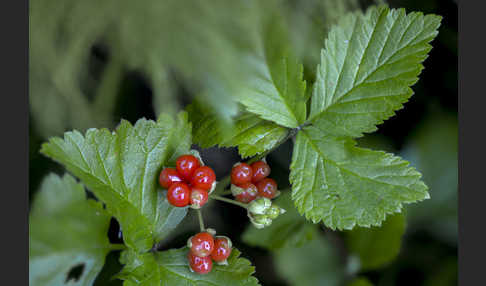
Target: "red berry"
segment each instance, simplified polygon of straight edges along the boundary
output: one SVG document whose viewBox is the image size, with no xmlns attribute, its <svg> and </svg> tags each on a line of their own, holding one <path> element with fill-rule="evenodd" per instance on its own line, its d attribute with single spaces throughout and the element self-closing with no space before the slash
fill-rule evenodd
<svg viewBox="0 0 486 286">
<path fill-rule="evenodd" d="M 252 201 L 257 198 L 258 192 L 257 188 L 254 184 L 250 183 L 245 183 L 239 186 L 243 189 L 245 190 L 241 193 L 235 196 L 236 200 L 237 200 L 243 203 L 248 203 Z"/>
<path fill-rule="evenodd" d="M 244 183 L 251 182 L 251 179 L 253 174 L 252 169 L 248 164 L 244 163 L 240 163 L 232 168 L 231 175 L 231 183 L 236 185 L 238 186 L 243 184 Z"/>
<path fill-rule="evenodd" d="M 162 187 L 166 189 L 167 189 L 174 183 L 183 181 L 182 179 L 174 168 L 166 168 L 161 171 L 159 178 L 159 182 Z"/>
<path fill-rule="evenodd" d="M 187 184 L 183 183 L 173 183 L 169 188 L 167 194 L 167 198 L 170 204 L 177 207 L 184 207 L 188 205 L 190 200 L 190 189 Z"/>
<path fill-rule="evenodd" d="M 176 169 L 177 171 L 184 180 L 188 183 L 190 182 L 193 174 L 196 169 L 200 167 L 200 164 L 199 159 L 192 155 L 182 155 L 177 159 L 176 164 Z"/>
<path fill-rule="evenodd" d="M 202 166 L 195 170 L 192 177 L 191 184 L 194 187 L 205 190 L 207 191 L 211 189 L 212 185 L 216 178 L 214 171 L 211 168 L 207 166 Z"/>
<path fill-rule="evenodd" d="M 188 255 L 189 265 L 191 269 L 195 272 L 199 274 L 205 274 L 209 273 L 212 269 L 212 264 L 213 264 L 211 259 L 209 256 L 205 257 L 199 257 L 189 252 Z"/>
<path fill-rule="evenodd" d="M 208 192 L 204 190 L 199 189 L 194 187 L 192 187 L 191 191 L 190 200 L 190 204 L 195 208 L 199 208 L 203 206 L 208 200 Z"/>
<path fill-rule="evenodd" d="M 214 241 L 213 237 L 210 233 L 206 232 L 201 232 L 193 236 L 190 241 L 191 243 L 190 251 L 195 255 L 200 257 L 204 257 L 209 256 L 212 252 L 214 248 Z"/>
<path fill-rule="evenodd" d="M 251 164 L 252 172 L 253 172 L 252 181 L 254 183 L 256 183 L 260 181 L 269 175 L 271 171 L 269 165 L 262 161 L 258 161 Z"/>
<path fill-rule="evenodd" d="M 257 183 L 257 187 L 259 195 L 263 197 L 265 197 L 271 199 L 274 197 L 277 192 L 277 186 L 276 181 L 270 178 L 264 178 L 264 179 Z"/>
<path fill-rule="evenodd" d="M 229 244 L 227 238 L 223 237 L 219 237 L 221 238 L 216 238 L 214 242 L 214 250 L 211 255 L 211 257 L 214 261 L 219 262 L 223 261 L 229 257 L 231 253 L 232 249 Z"/>
</svg>

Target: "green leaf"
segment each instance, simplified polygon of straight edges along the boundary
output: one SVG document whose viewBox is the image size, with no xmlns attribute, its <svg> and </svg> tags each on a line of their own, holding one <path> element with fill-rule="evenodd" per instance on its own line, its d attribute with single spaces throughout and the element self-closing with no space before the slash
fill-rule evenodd
<svg viewBox="0 0 486 286">
<path fill-rule="evenodd" d="M 237 146 L 239 153 L 243 158 L 255 156 L 271 149 L 275 147 L 289 134 L 287 129 L 269 121 L 263 120 L 252 114 L 247 113 L 238 117 L 235 123 L 233 136 L 223 141 L 219 146 L 224 147 L 228 147 Z"/>
<path fill-rule="evenodd" d="M 349 251 L 351 255 L 358 255 L 360 262 L 362 271 L 366 271 L 378 269 L 386 265 L 395 259 L 398 255 L 400 251 L 402 237 L 405 231 L 406 225 L 405 220 L 405 216 L 401 214 L 397 214 L 389 217 L 383 224 L 382 227 L 366 228 L 357 228 L 350 232 L 346 232 L 345 239 Z"/>
<path fill-rule="evenodd" d="M 292 198 L 299 212 L 316 223 L 322 220 L 327 227 L 334 229 L 352 229 L 355 225 L 367 227 L 372 226 L 379 226 L 388 214 L 400 212 L 403 204 L 416 202 L 429 198 L 426 185 L 420 180 L 421 175 L 405 161 L 397 157 L 387 153 L 357 147 L 352 139 L 327 135 L 313 126 L 308 126 L 299 132 L 294 147 L 291 166 L 290 181 L 292 185 Z"/>
<path fill-rule="evenodd" d="M 140 251 L 150 250 L 155 241 L 159 241 L 169 233 L 184 217 L 187 212 L 187 208 L 175 208 L 169 205 L 161 191 L 156 189 L 158 185 L 157 178 L 162 166 L 174 165 L 177 156 L 189 152 L 191 141 L 191 128 L 185 113 L 180 113 L 176 121 L 168 116 L 162 115 L 157 122 L 140 118 L 133 127 L 128 121 L 122 121 L 114 133 L 104 129 L 89 129 L 84 136 L 76 131 L 65 133 L 64 138 L 51 138 L 49 142 L 42 145 L 42 153 L 64 165 L 67 169 L 81 180 L 100 200 L 106 204 L 107 209 L 120 223 L 126 245 Z"/>
<path fill-rule="evenodd" d="M 300 248 L 291 247 L 282 249 L 276 252 L 274 258 L 277 272 L 287 281 L 289 285 L 306 286 L 324 285 L 329 286 L 336 286 L 340 285 L 344 277 L 343 268 L 339 261 L 339 256 L 335 247 L 331 245 L 329 241 L 323 237 L 319 237 Z"/>
<path fill-rule="evenodd" d="M 202 147 L 206 148 L 218 145 L 221 147 L 237 147 L 240 154 L 243 158 L 250 157 L 264 152 L 271 149 L 287 136 L 287 129 L 269 121 L 264 120 L 253 114 L 245 112 L 235 118 L 234 124 L 230 129 L 226 129 L 216 117 L 196 102 L 187 107 L 189 118 L 193 126 L 193 131 L 194 141 Z"/>
<path fill-rule="evenodd" d="M 84 265 L 83 271 L 76 282 L 71 281 L 65 285 L 91 285 L 102 268 L 107 254 L 111 248 L 107 235 L 110 219 L 100 203 L 87 198 L 83 185 L 76 183 L 74 178 L 66 174 L 62 178 L 54 174 L 50 174 L 43 180 L 40 191 L 36 195 L 29 218 L 29 285 L 34 286 L 49 285 L 64 285 L 68 278 L 68 274 L 73 267 Z"/>
<path fill-rule="evenodd" d="M 338 25 L 331 29 L 321 54 L 321 63 L 318 67 L 317 76 L 311 103 L 310 121 L 326 133 L 337 136 L 359 137 L 365 132 L 377 131 L 376 125 L 394 115 L 394 111 L 400 109 L 413 93 L 410 87 L 418 81 L 418 76 L 423 68 L 422 64 L 432 47 L 428 43 L 434 39 L 438 33 L 441 17 L 436 15 L 424 15 L 419 12 L 405 13 L 404 9 L 390 9 L 384 6 L 370 8 L 365 15 L 358 13 L 351 14 L 341 20 Z"/>
<path fill-rule="evenodd" d="M 373 285 L 368 279 L 363 277 L 361 277 L 354 279 L 354 280 L 347 284 L 347 286 L 373 286 Z"/>
<path fill-rule="evenodd" d="M 289 247 L 301 247 L 315 237 L 318 230 L 317 226 L 306 221 L 304 217 L 300 216 L 292 202 L 290 195 L 290 191 L 283 191 L 281 196 L 278 197 L 273 204 L 275 204 L 286 210 L 286 213 L 274 220 L 271 225 L 262 229 L 258 229 L 252 226 L 248 226 L 242 236 L 242 240 L 247 244 L 264 248 L 271 250 L 276 250 Z"/>
<path fill-rule="evenodd" d="M 306 72 L 313 73 L 320 59 L 320 50 L 330 27 L 349 12 L 360 8 L 356 0 L 301 0 L 296 2 L 290 2 L 280 1 L 284 9 L 283 16 L 286 23 L 286 30 L 288 30 L 288 42 L 292 44 L 292 49 L 304 63 L 304 68 Z"/>
<path fill-rule="evenodd" d="M 260 116 L 261 118 L 272 121 L 282 126 L 292 128 L 296 128 L 306 120 L 306 97 L 305 95 L 306 83 L 303 79 L 303 66 L 293 54 L 289 46 L 288 33 L 287 29 L 284 25 L 282 17 L 274 9 L 270 9 L 271 12 L 262 20 L 263 24 L 261 37 L 262 45 L 262 55 L 256 55 L 252 57 L 248 57 L 247 62 L 250 68 L 249 76 L 245 79 L 247 88 L 238 98 L 241 103 L 246 106 L 247 110 Z M 270 4 L 269 8 L 273 7 L 274 2 Z"/>
<path fill-rule="evenodd" d="M 272 121 L 282 126 L 292 128 L 296 128 L 305 121 L 306 115 L 305 90 L 306 83 L 302 80 L 303 66 L 298 63 L 296 59 L 286 57 L 279 60 L 272 64 L 265 62 L 265 60 L 260 58 L 256 58 L 252 60 L 253 76 L 248 79 L 248 88 L 239 98 L 239 102 L 246 106 L 247 110 L 258 115 L 264 119 Z"/>
<path fill-rule="evenodd" d="M 201 275 L 190 271 L 187 258 L 188 248 L 183 248 L 154 253 L 139 254 L 129 251 L 122 252 L 121 260 L 126 266 L 117 277 L 125 281 L 124 286 L 139 285 L 212 285 L 214 286 L 219 285 L 223 286 L 232 285 L 259 285 L 258 280 L 252 276 L 254 270 L 249 261 L 243 258 L 239 258 L 240 252 L 234 247 L 232 253 L 228 259 L 228 266 L 214 264 L 211 272 L 205 275 Z"/>
</svg>

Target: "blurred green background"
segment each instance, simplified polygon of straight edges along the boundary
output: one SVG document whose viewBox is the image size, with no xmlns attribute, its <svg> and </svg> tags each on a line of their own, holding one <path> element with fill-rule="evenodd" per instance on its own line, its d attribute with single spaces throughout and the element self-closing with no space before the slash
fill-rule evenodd
<svg viewBox="0 0 486 286">
<path fill-rule="evenodd" d="M 50 172 L 64 174 L 63 168 L 39 154 L 40 144 L 48 138 L 72 129 L 83 131 L 91 127 L 114 128 L 121 118 L 134 122 L 139 118 L 155 119 L 160 112 L 174 113 L 182 109 L 195 98 L 207 104 L 228 129 L 238 108 L 231 95 L 239 92 L 239 83 L 246 76 L 245 58 L 261 53 L 261 24 L 273 17 L 279 18 L 288 32 L 286 40 L 304 64 L 308 81 L 312 81 L 319 54 L 328 29 L 344 13 L 386 1 L 328 0 L 247 1 L 108 0 L 96 1 L 31 0 L 30 5 L 29 93 L 30 107 L 29 194 L 31 201 L 43 178 Z M 381 235 L 363 230 L 361 234 L 333 232 L 320 226 L 301 247 L 271 251 L 244 243 L 241 236 L 248 223 L 246 214 L 236 207 L 212 202 L 205 211 L 207 224 L 232 237 L 235 244 L 256 267 L 256 276 L 263 285 L 344 285 L 357 276 L 365 278 L 374 285 L 457 285 L 457 279 L 457 24 L 457 4 L 451 0 L 399 0 L 386 2 L 392 7 L 443 15 L 442 25 L 419 81 L 413 88 L 415 95 L 397 115 L 380 126 L 378 132 L 360 139 L 361 146 L 393 152 L 410 161 L 423 175 L 424 180 L 430 188 L 431 200 L 406 207 L 405 218 L 396 218 Z M 215 169 L 218 178 L 224 177 L 239 159 L 236 149 L 201 149 L 204 161 Z M 281 190 L 289 186 L 288 177 L 291 154 L 290 140 L 267 158 Z M 197 220 L 189 214 L 174 234 L 163 245 L 164 249 L 182 246 L 189 235 L 198 229 Z M 389 262 L 384 256 L 366 266 L 356 258 L 377 246 L 377 252 L 387 253 L 384 245 L 394 240 L 401 246 L 396 258 Z M 112 252 L 95 285 L 120 285 L 119 280 L 110 280 L 111 275 L 119 271 L 118 252 Z M 121 242 L 117 222 L 113 220 L 108 234 L 112 242 Z M 393 236 L 405 232 L 402 240 Z M 354 285 L 368 285 L 359 280 Z M 360 237 L 359 243 L 352 239 L 356 236 Z"/>
</svg>

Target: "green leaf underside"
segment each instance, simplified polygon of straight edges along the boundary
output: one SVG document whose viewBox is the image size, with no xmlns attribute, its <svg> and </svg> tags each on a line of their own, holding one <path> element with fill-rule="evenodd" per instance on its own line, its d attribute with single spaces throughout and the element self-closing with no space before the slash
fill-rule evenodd
<svg viewBox="0 0 486 286">
<path fill-rule="evenodd" d="M 157 177 L 163 166 L 174 165 L 177 156 L 189 152 L 191 141 L 191 128 L 185 113 L 181 113 L 176 120 L 163 114 L 156 122 L 144 119 L 138 120 L 134 126 L 124 119 L 113 133 L 105 129 L 89 129 L 84 136 L 76 131 L 65 133 L 64 138 L 53 138 L 42 146 L 41 152 L 64 165 L 67 169 L 81 180 L 106 206 L 108 211 L 119 221 L 126 245 L 141 252 L 150 249 L 155 241 L 160 240 L 182 220 L 187 212 L 187 208 L 175 208 L 170 206 L 158 188 L 158 182 Z"/>
<path fill-rule="evenodd" d="M 241 286 L 259 285 L 258 280 L 251 275 L 254 273 L 254 268 L 248 260 L 239 257 L 240 253 L 237 249 L 233 248 L 232 253 L 228 259 L 228 265 L 224 266 L 213 263 L 213 267 L 210 273 L 203 275 L 190 271 L 187 258 L 188 248 L 184 247 L 179 249 L 173 249 L 166 251 L 155 253 L 138 254 L 131 252 L 123 252 L 120 259 L 126 266 L 117 277 L 124 280 L 124 286 L 139 285 L 157 285 L 161 286 L 184 285 L 218 285 L 225 286 L 230 285 Z"/>
<path fill-rule="evenodd" d="M 249 63 L 252 68 L 252 75 L 248 80 L 248 87 L 237 99 L 246 107 L 249 112 L 257 114 L 262 118 L 276 123 L 289 128 L 296 128 L 306 120 L 306 103 L 305 90 L 306 84 L 303 79 L 303 67 L 294 58 L 288 57 L 284 57 L 279 60 L 272 63 L 256 57 L 248 59 Z"/>
<path fill-rule="evenodd" d="M 426 185 L 420 180 L 421 175 L 405 161 L 388 153 L 356 147 L 352 139 L 327 135 L 315 127 L 309 126 L 300 131 L 294 146 L 291 168 L 290 180 L 292 184 L 292 198 L 299 212 L 315 223 L 322 220 L 326 226 L 335 229 L 352 229 L 355 225 L 367 227 L 372 226 L 379 226 L 388 214 L 401 212 L 402 204 L 416 202 L 429 198 Z"/>
<path fill-rule="evenodd" d="M 418 76 L 423 68 L 422 64 L 432 47 L 428 43 L 436 37 L 442 17 L 435 15 L 424 15 L 419 12 L 405 13 L 404 9 L 389 9 L 385 6 L 370 8 L 365 15 L 357 13 L 346 16 L 331 30 L 325 43 L 325 48 L 321 52 L 321 62 L 317 70 L 317 77 L 313 93 L 309 119 L 316 126 L 331 135 L 358 137 L 367 132 L 376 131 L 376 125 L 394 115 L 394 111 L 400 109 L 413 93 L 410 87 L 418 80 Z"/>
<path fill-rule="evenodd" d="M 289 247 L 300 247 L 302 246 L 314 238 L 318 229 L 317 225 L 312 224 L 306 221 L 298 212 L 292 202 L 290 195 L 290 190 L 286 191 L 283 191 L 281 196 L 277 198 L 273 204 L 275 204 L 285 209 L 286 213 L 274 220 L 271 225 L 262 229 L 257 229 L 249 225 L 243 234 L 242 239 L 245 243 L 252 246 L 256 246 L 271 250 L 276 250 Z"/>
<path fill-rule="evenodd" d="M 193 103 L 188 108 L 189 117 L 193 126 L 193 132 L 194 142 L 198 143 L 201 147 L 207 148 L 217 145 L 221 147 L 238 147 L 239 154 L 244 158 L 254 156 L 262 153 L 275 147 L 287 134 L 287 129 L 272 122 L 264 120 L 253 114 L 245 112 L 235 118 L 234 125 L 230 130 L 225 129 L 219 124 L 218 120 L 215 116 L 208 112 L 197 103 Z"/>
<path fill-rule="evenodd" d="M 107 254 L 110 250 L 110 245 L 107 234 L 109 225 L 110 217 L 104 210 L 101 204 L 93 200 L 87 200 L 83 185 L 76 183 L 75 179 L 69 175 L 62 177 L 52 174 L 46 177 L 42 183 L 40 191 L 35 198 L 29 220 L 29 285 L 33 286 L 48 285 L 91 285 L 102 268 Z M 71 280 L 65 284 L 71 268 L 84 264 L 84 269 L 77 281 Z"/>
<path fill-rule="evenodd" d="M 357 228 L 346 234 L 345 238 L 348 249 L 350 253 L 358 256 L 360 260 L 361 270 L 366 271 L 378 269 L 384 266 L 394 260 L 400 252 L 402 237 L 406 228 L 405 216 L 402 213 L 388 217 L 381 228 Z"/>
<path fill-rule="evenodd" d="M 363 277 L 361 277 L 354 279 L 354 280 L 347 284 L 347 286 L 373 286 L 373 285 L 368 279 Z"/>
</svg>

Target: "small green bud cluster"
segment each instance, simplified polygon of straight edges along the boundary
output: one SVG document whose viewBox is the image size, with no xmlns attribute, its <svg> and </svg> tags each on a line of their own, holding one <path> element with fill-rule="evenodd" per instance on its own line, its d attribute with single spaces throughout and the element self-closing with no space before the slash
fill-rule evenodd
<svg viewBox="0 0 486 286">
<path fill-rule="evenodd" d="M 260 229 L 265 227 L 271 225 L 273 219 L 277 218 L 281 214 L 287 212 L 282 208 L 276 205 L 273 205 L 271 200 L 267 198 L 263 197 L 259 197 L 250 203 L 248 207 L 248 212 L 247 214 L 251 222 L 256 228 Z"/>
</svg>

